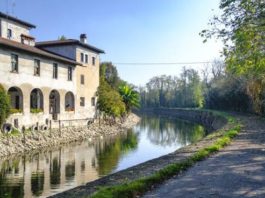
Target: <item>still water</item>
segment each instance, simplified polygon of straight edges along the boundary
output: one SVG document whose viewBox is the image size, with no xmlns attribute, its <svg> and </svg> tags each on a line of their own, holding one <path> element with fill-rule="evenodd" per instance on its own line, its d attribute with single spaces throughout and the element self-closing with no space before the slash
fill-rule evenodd
<svg viewBox="0 0 265 198">
<path fill-rule="evenodd" d="M 111 137 L 108 137 L 91 142 L 87 141 L 76 143 L 50 150 L 44 150 L 38 153 L 28 155 L 24 155 L 6 160 L 0 160 L 0 165 L 1 169 L 0 176 L 0 197 L 20 198 L 24 197 L 28 198 L 33 197 L 46 197 L 75 187 L 109 174 L 132 166 L 174 151 L 179 148 L 197 141 L 203 137 L 206 132 L 202 126 L 194 123 L 176 119 L 172 119 L 154 116 L 142 116 L 141 122 L 126 133 Z"/>
</svg>

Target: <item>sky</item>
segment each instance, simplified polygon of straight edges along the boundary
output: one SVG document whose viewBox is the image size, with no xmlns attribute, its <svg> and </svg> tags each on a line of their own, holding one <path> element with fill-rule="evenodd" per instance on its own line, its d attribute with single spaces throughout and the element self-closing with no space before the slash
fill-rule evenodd
<svg viewBox="0 0 265 198">
<path fill-rule="evenodd" d="M 117 67 L 120 77 L 125 80 L 136 85 L 144 85 L 154 76 L 166 74 L 167 75 L 179 75 L 183 66 L 200 70 L 204 68 L 206 64 L 177 64 L 169 65 L 165 64 L 149 65 L 139 64 L 135 65 L 119 64 L 122 63 L 171 63 L 207 62 L 220 58 L 220 53 L 222 49 L 222 45 L 219 41 L 212 40 L 204 44 L 203 39 L 199 36 L 199 32 L 208 27 L 208 23 L 215 13 L 219 13 L 218 5 L 220 0 L 109 0 L 0 0 L 0 11 L 5 12 L 36 25 L 38 27 L 32 30 L 31 34 L 36 37 L 37 41 L 54 40 L 63 35 L 69 38 L 78 39 L 81 33 L 86 33 L 88 37 L 88 43 L 103 50 L 107 53 L 101 55 L 101 61 L 110 61 Z"/>
</svg>

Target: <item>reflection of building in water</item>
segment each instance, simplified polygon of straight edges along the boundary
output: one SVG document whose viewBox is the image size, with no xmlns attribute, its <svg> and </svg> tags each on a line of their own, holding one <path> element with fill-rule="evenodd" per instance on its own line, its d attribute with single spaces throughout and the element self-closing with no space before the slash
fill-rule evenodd
<svg viewBox="0 0 265 198">
<path fill-rule="evenodd" d="M 1 172 L 0 183 L 0 197 L 5 197 L 8 195 L 11 197 L 44 197 L 81 185 L 98 178 L 98 174 L 94 165 L 96 156 L 94 147 L 90 146 L 86 143 L 81 143 L 83 144 L 66 147 L 50 152 L 45 152 L 24 158 L 22 157 L 7 161 L 0 161 Z"/>
<path fill-rule="evenodd" d="M 125 133 L 118 136 L 109 137 L 103 140 L 101 139 L 94 141 L 93 145 L 87 142 L 77 143 L 70 145 L 64 146 L 58 149 L 51 151 L 44 151 L 34 155 L 16 158 L 12 160 L 0 161 L 1 174 L 0 175 L 0 197 L 24 197 L 28 198 L 33 197 L 46 197 L 75 187 L 97 179 L 101 176 L 111 173 L 118 163 L 123 154 L 137 147 L 137 136 L 133 133 Z"/>
</svg>

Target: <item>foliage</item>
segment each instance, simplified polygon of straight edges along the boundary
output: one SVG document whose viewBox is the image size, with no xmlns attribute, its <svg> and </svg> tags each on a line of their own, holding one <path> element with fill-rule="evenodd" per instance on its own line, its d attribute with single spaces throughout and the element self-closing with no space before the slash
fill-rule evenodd
<svg viewBox="0 0 265 198">
<path fill-rule="evenodd" d="M 62 35 L 58 37 L 58 40 L 66 40 L 67 39 L 66 36 Z"/>
<path fill-rule="evenodd" d="M 213 109 L 226 110 L 241 111 L 245 112 L 247 111 L 251 111 L 252 108 L 250 99 L 246 92 L 247 86 L 247 82 L 246 78 L 233 75 L 229 72 L 225 72 L 225 65 L 220 61 L 214 61 L 213 63 L 204 69 L 203 74 L 203 82 L 204 92 L 205 104 L 205 108 Z M 213 77 L 209 80 L 208 76 L 212 76 Z"/>
<path fill-rule="evenodd" d="M 43 110 L 38 108 L 36 109 L 30 109 L 30 112 L 35 114 L 43 112 Z"/>
<path fill-rule="evenodd" d="M 116 198 L 123 197 L 132 198 L 140 195 L 152 188 L 152 187 L 181 172 L 186 170 L 192 166 L 197 162 L 202 160 L 208 157 L 212 154 L 218 151 L 222 148 L 229 144 L 234 137 L 239 133 L 241 129 L 240 125 L 237 124 L 234 128 L 232 128 L 226 132 L 211 145 L 201 149 L 196 152 L 191 156 L 179 162 L 171 164 L 153 174 L 153 175 L 135 180 L 127 183 L 110 187 L 101 188 L 100 190 L 92 195 L 92 198 Z"/>
<path fill-rule="evenodd" d="M 98 103 L 98 109 L 103 112 L 110 116 L 119 117 L 125 113 L 126 109 L 125 105 L 122 100 L 122 98 L 119 93 L 115 90 L 107 83 L 103 77 L 101 77 L 100 80 L 100 85 L 98 91 L 99 96 Z"/>
<path fill-rule="evenodd" d="M 107 82 L 110 86 L 116 90 L 118 90 L 119 85 L 123 82 L 118 75 L 118 72 L 115 66 L 110 62 L 102 62 L 100 66 L 100 77 L 104 77 Z"/>
<path fill-rule="evenodd" d="M 21 109 L 17 109 L 11 108 L 10 110 L 10 114 L 22 113 L 22 110 Z"/>
<path fill-rule="evenodd" d="M 225 45 L 223 53 L 225 57 L 226 68 L 228 72 L 236 78 L 244 78 L 245 81 L 244 94 L 248 96 L 251 100 L 249 104 L 251 105 L 254 112 L 264 115 L 265 107 L 265 82 L 264 84 L 265 76 L 265 12 L 265 4 L 264 0 L 221 0 L 220 4 L 220 8 L 224 13 L 218 17 L 216 15 L 210 23 L 211 29 L 202 31 L 201 35 L 207 39 L 214 37 L 222 40 Z"/>
<path fill-rule="evenodd" d="M 2 125 L 8 117 L 10 113 L 10 101 L 9 97 L 7 93 L 1 84 L 0 85 L 0 126 L 2 126 Z"/>
<path fill-rule="evenodd" d="M 165 75 L 154 77 L 147 83 L 145 87 L 140 87 L 141 105 L 143 107 L 198 107 L 202 107 L 204 102 L 202 84 L 198 72 L 192 69 L 186 69 L 184 67 L 180 77 L 172 76 L 167 76 Z"/>
<path fill-rule="evenodd" d="M 124 103 L 125 103 L 127 113 L 128 112 L 130 112 L 133 107 L 139 108 L 140 106 L 140 102 L 139 95 L 137 91 L 132 88 L 134 87 L 132 87 L 127 84 L 124 84 L 119 87 L 119 92 L 122 97 Z"/>
</svg>

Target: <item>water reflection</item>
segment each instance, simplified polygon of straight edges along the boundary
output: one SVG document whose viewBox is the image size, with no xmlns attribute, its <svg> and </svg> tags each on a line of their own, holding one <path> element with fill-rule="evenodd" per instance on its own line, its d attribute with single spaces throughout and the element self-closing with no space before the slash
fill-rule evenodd
<svg viewBox="0 0 265 198">
<path fill-rule="evenodd" d="M 0 160 L 0 197 L 8 197 L 12 198 L 21 197 L 45 197 L 86 183 L 103 176 L 148 160 L 173 151 L 178 148 L 196 141 L 203 137 L 205 134 L 204 128 L 199 125 L 192 123 L 174 119 L 168 119 L 157 117 L 143 116 L 141 122 L 135 127 L 126 133 L 114 137 L 108 137 L 91 142 L 86 141 L 72 144 L 55 149 L 43 151 L 36 154 L 27 155 L 11 158 L 7 160 Z"/>
<path fill-rule="evenodd" d="M 139 125 L 139 131 L 147 131 L 148 139 L 154 144 L 162 146 L 182 145 L 187 145 L 195 142 L 202 138 L 205 134 L 205 132 L 204 128 L 200 125 L 186 121 L 182 120 L 178 120 L 174 122 L 174 118 L 173 120 L 168 118 L 153 116 L 155 117 L 145 116 L 143 114 L 141 123 Z"/>
</svg>

